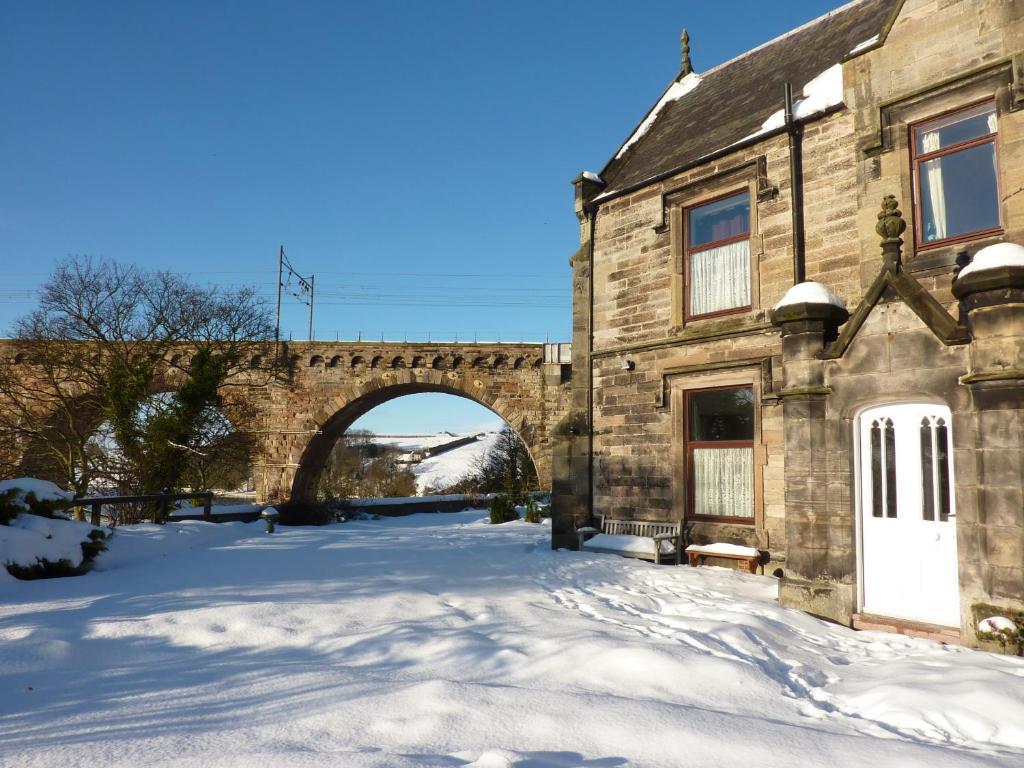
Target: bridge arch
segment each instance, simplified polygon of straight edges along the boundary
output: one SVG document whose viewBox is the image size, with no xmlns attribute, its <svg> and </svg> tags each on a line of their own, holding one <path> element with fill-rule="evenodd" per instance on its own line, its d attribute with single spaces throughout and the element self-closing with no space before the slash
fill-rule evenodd
<svg viewBox="0 0 1024 768">
<path fill-rule="evenodd" d="M 437 371 L 441 375 L 429 378 L 418 376 L 383 382 L 371 380 L 345 394 L 331 398 L 316 410 L 313 418 L 321 426 L 300 449 L 297 464 L 291 484 L 291 499 L 315 500 L 321 474 L 336 443 L 357 419 L 382 404 L 405 395 L 424 393 L 440 393 L 463 397 L 484 406 L 503 419 L 522 439 L 533 460 L 543 487 L 550 483 L 550 464 L 543 425 L 533 423 L 518 405 L 522 393 L 496 394 L 489 388 L 481 386 L 481 382 L 447 372 Z"/>
</svg>

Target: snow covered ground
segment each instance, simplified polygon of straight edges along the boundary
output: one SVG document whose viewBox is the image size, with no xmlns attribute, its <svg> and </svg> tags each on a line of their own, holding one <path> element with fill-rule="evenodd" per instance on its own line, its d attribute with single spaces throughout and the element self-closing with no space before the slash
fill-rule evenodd
<svg viewBox="0 0 1024 768">
<path fill-rule="evenodd" d="M 421 495 L 430 488 L 444 488 L 452 485 L 473 472 L 485 455 L 495 444 L 498 438 L 498 433 L 491 432 L 486 434 L 478 440 L 426 459 L 412 467 L 416 478 L 417 492 Z"/>
<path fill-rule="evenodd" d="M 475 766 L 479 768 L 590 766 L 842 766 L 913 767 L 1024 765 L 1024 661 L 885 634 L 851 631 L 775 605 L 775 580 L 713 568 L 660 567 L 607 555 L 549 551 L 547 527 L 518 523 L 491 527 L 480 511 L 262 532 L 263 525 L 194 522 L 121 527 L 92 573 L 80 578 L 0 583 L 0 766 Z"/>
<path fill-rule="evenodd" d="M 482 433 L 481 438 L 475 442 L 450 450 L 411 466 L 416 478 L 417 493 L 422 496 L 432 488 L 445 488 L 454 484 L 472 472 L 480 461 L 497 440 L 497 431 Z M 375 436 L 373 442 L 393 445 L 409 453 L 444 444 L 465 436 L 443 431 L 435 435 L 415 436 Z"/>
</svg>

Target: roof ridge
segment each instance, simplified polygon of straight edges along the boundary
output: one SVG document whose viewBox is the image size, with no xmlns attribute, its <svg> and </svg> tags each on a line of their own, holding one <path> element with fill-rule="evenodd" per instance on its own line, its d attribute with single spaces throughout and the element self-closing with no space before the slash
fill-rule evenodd
<svg viewBox="0 0 1024 768">
<path fill-rule="evenodd" d="M 705 76 L 745 58 L 761 50 L 828 19 L 857 5 L 869 2 L 869 0 L 849 0 L 851 1 L 822 15 L 810 20 L 799 26 L 789 30 L 734 57 L 718 64 L 707 70 L 698 74 Z"/>
</svg>

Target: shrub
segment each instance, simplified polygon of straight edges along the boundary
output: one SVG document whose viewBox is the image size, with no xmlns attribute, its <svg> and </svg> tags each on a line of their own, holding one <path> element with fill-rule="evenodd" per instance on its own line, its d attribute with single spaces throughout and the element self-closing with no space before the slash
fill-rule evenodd
<svg viewBox="0 0 1024 768">
<path fill-rule="evenodd" d="M 275 506 L 279 514 L 278 524 L 286 526 L 315 525 L 324 525 L 335 521 L 335 512 L 325 504 L 304 500 L 293 499 Z"/>
<path fill-rule="evenodd" d="M 31 478 L 18 478 L 0 482 L 0 524 L 9 528 L 3 537 L 7 545 L 0 544 L 0 561 L 13 576 L 26 580 L 81 575 L 90 569 L 95 558 L 106 549 L 106 533 L 96 528 L 89 529 L 82 541 L 83 525 L 65 520 L 61 513 L 69 506 L 71 495 L 50 482 Z M 76 545 L 81 551 L 81 558 L 74 556 Z"/>
<path fill-rule="evenodd" d="M 978 624 L 977 635 L 979 639 L 984 641 L 998 643 L 1005 652 L 1011 651 L 1018 655 L 1024 655 L 1024 614 L 1019 614 L 1011 618 L 998 616 L 985 619 Z"/>
<path fill-rule="evenodd" d="M 543 517 L 542 512 L 538 503 L 534 498 L 527 499 L 525 512 L 523 518 L 525 522 L 539 524 Z"/>
<path fill-rule="evenodd" d="M 9 562 L 6 566 L 7 571 L 16 578 L 23 580 L 30 580 L 54 578 L 82 575 L 90 570 L 96 557 L 107 548 L 106 540 L 109 535 L 98 529 L 94 529 L 87 535 L 89 540 L 81 542 L 82 560 L 80 564 L 75 567 L 70 560 L 62 559 L 56 561 L 40 559 L 32 565 L 25 566 Z"/>
<path fill-rule="evenodd" d="M 0 524 L 7 524 L 20 513 L 28 513 L 48 518 L 63 517 L 60 513 L 69 506 L 71 495 L 63 491 L 52 483 L 32 478 L 17 478 L 0 482 Z"/>
<path fill-rule="evenodd" d="M 499 524 L 517 520 L 519 519 L 513 500 L 508 495 L 500 494 L 492 498 L 489 505 L 490 517 L 491 524 Z"/>
</svg>

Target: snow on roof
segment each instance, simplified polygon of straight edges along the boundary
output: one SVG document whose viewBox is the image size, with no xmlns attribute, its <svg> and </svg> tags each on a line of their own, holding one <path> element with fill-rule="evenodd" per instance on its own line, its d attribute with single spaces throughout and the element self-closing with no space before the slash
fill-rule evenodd
<svg viewBox="0 0 1024 768">
<path fill-rule="evenodd" d="M 777 310 L 782 307 L 803 304 L 830 304 L 846 310 L 846 305 L 844 301 L 835 295 L 823 284 L 813 281 L 807 281 L 795 285 L 789 289 L 783 298 L 773 308 Z"/>
<path fill-rule="evenodd" d="M 602 178 L 596 173 L 589 171 L 583 171 L 582 176 L 586 179 L 598 183 L 604 183 Z"/>
<path fill-rule="evenodd" d="M 616 159 L 620 158 L 632 145 L 647 133 L 666 104 L 678 100 L 695 89 L 701 83 L 701 76 L 696 73 L 692 72 L 681 79 L 673 82 L 665 92 L 654 107 L 637 127 L 615 155 Z"/>
<path fill-rule="evenodd" d="M 876 34 L 871 37 L 859 43 L 852 49 L 850 51 L 848 55 L 852 56 L 876 44 L 880 38 L 880 34 Z"/>
<path fill-rule="evenodd" d="M 858 0 L 699 74 L 699 85 L 680 97 L 686 78 L 673 83 L 600 173 L 610 191 L 598 198 L 604 200 L 650 183 L 654 180 L 707 161 L 707 157 L 728 151 L 743 137 L 759 137 L 763 122 L 781 107 L 785 82 L 797 88 L 804 83 L 808 91 L 796 117 L 800 119 L 825 113 L 842 104 L 842 82 L 838 71 L 825 72 L 848 58 L 850 50 L 882 31 L 900 0 Z M 813 82 L 817 76 L 825 74 L 824 81 Z"/>
<path fill-rule="evenodd" d="M 970 274 L 1009 266 L 1024 267 L 1024 247 L 1015 243 L 1004 242 L 991 245 L 979 250 L 969 265 L 960 271 L 957 277 L 958 280 Z"/>
<path fill-rule="evenodd" d="M 842 64 L 836 63 L 816 76 L 805 85 L 802 91 L 804 98 L 795 101 L 793 108 L 793 116 L 795 120 L 805 120 L 811 117 L 825 112 L 829 109 L 843 104 L 843 87 Z M 785 109 L 779 109 L 766 119 L 759 130 L 735 143 L 740 143 L 759 135 L 773 131 L 785 125 Z"/>
<path fill-rule="evenodd" d="M 802 89 L 803 98 L 795 101 L 793 105 L 793 119 L 799 121 L 808 120 L 844 103 L 842 65 L 836 63 L 814 77 Z M 759 129 L 731 143 L 708 152 L 701 156 L 698 160 L 711 156 L 721 150 L 747 142 L 759 136 L 773 132 L 785 125 L 785 109 L 779 109 L 771 114 L 762 124 Z M 673 92 L 671 88 L 615 156 L 616 160 L 648 130 L 665 104 L 681 97 L 693 89 L 682 92 L 672 98 L 667 98 Z M 610 188 L 594 199 L 599 201 L 616 195 L 619 190 Z"/>
</svg>

